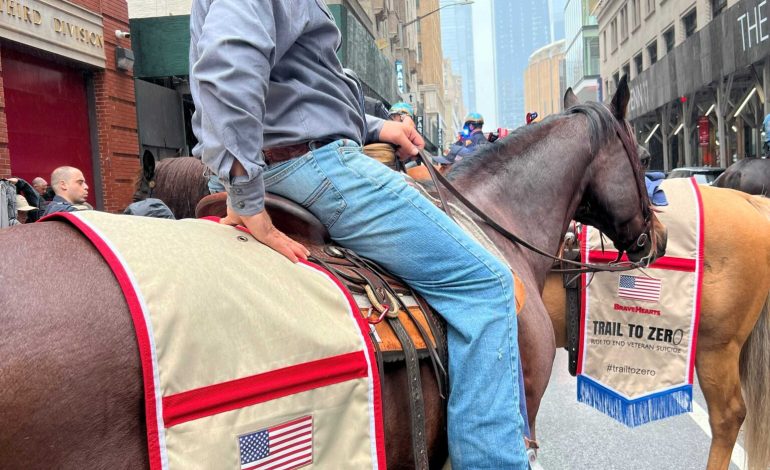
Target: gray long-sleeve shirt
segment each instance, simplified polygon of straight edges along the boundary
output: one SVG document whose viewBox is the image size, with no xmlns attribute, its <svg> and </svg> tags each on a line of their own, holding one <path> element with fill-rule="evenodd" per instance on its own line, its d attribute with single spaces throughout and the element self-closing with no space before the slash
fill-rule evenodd
<svg viewBox="0 0 770 470">
<path fill-rule="evenodd" d="M 323 0 L 193 0 L 191 13 L 190 84 L 196 110 L 191 123 L 200 144 L 192 151 L 225 182 L 231 207 L 241 215 L 254 215 L 264 209 L 263 156 L 262 149 L 332 138 L 346 138 L 361 142 L 376 138 L 384 122 L 364 115 L 358 99 L 357 84 L 344 74 L 336 50 L 340 42 L 340 34 Z M 245 168 L 247 175 L 230 179 L 230 171 L 235 159 Z"/>
</svg>

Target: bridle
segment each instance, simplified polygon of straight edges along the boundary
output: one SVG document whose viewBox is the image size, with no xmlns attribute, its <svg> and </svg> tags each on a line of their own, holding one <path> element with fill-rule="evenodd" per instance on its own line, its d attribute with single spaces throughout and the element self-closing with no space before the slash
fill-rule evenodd
<svg viewBox="0 0 770 470">
<path fill-rule="evenodd" d="M 456 223 L 441 189 L 442 185 L 456 198 L 485 223 L 508 240 L 538 254 L 566 265 L 576 266 L 578 268 L 560 269 L 555 271 L 574 273 L 589 273 L 605 271 L 611 272 L 626 271 L 648 266 L 653 256 L 652 251 L 638 262 L 620 263 L 624 251 L 619 250 L 618 257 L 614 262 L 607 264 L 584 263 L 555 256 L 529 243 L 503 227 L 469 200 L 451 183 L 432 166 L 429 155 L 424 150 L 420 150 L 419 155 L 423 163 L 427 168 L 435 186 L 444 212 Z M 635 178 L 644 221 L 644 229 L 635 242 L 640 247 L 646 245 L 651 230 L 652 218 L 652 211 L 649 206 L 649 199 L 646 192 L 646 188 L 642 189 L 639 171 L 632 156 L 637 154 L 628 135 L 628 124 L 623 128 L 618 120 L 613 119 L 615 130 L 623 145 Z M 626 131 L 626 138 L 621 134 Z"/>
</svg>

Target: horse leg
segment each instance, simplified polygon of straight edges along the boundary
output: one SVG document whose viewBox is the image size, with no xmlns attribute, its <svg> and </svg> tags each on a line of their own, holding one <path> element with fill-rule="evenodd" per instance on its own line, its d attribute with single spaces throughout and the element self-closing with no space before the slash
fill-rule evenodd
<svg viewBox="0 0 770 470">
<path fill-rule="evenodd" d="M 518 318 L 519 322 L 519 349 L 521 354 L 527 404 L 527 412 L 531 435 L 531 439 L 536 440 L 536 418 L 541 401 L 549 381 L 555 356 L 555 342 L 552 324 L 547 311 L 537 294 L 538 290 L 529 290 L 535 294 L 530 294 L 523 309 Z"/>
<path fill-rule="evenodd" d="M 732 451 L 737 439 L 738 433 L 746 414 L 746 409 L 742 396 L 738 369 L 740 350 L 740 345 L 731 344 L 727 347 L 705 350 L 702 346 L 697 353 L 696 364 L 699 381 L 707 402 L 710 426 L 712 433 L 712 438 L 707 466 L 707 470 L 724 470 L 729 467 Z"/>
</svg>

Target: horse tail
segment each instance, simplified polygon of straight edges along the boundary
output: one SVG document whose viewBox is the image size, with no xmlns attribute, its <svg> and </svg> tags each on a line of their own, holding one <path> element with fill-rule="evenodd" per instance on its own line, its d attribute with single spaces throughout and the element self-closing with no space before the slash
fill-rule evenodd
<svg viewBox="0 0 770 470">
<path fill-rule="evenodd" d="M 770 464 L 770 447 L 767 442 L 767 437 L 770 433 L 770 402 L 767 398 L 767 394 L 770 389 L 770 292 L 768 292 L 763 308 L 757 321 L 742 350 L 740 360 L 740 376 L 746 408 L 745 433 L 745 447 L 748 459 L 748 469 L 767 469 Z M 755 196 L 748 199 L 751 204 L 768 219 L 770 219 L 770 199 Z"/>
<path fill-rule="evenodd" d="M 741 353 L 740 366 L 740 375 L 746 407 L 745 432 L 745 447 L 748 459 L 748 469 L 766 469 L 770 464 L 770 447 L 767 442 L 767 437 L 770 433 L 770 402 L 767 398 L 767 394 L 770 389 L 770 296 L 769 294 L 760 316 Z"/>
</svg>

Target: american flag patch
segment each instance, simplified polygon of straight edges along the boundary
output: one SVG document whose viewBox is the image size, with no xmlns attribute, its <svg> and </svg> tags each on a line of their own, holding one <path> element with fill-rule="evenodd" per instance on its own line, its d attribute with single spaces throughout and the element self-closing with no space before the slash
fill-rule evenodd
<svg viewBox="0 0 770 470">
<path fill-rule="evenodd" d="M 238 437 L 239 442 L 241 470 L 285 470 L 298 469 L 313 462 L 313 423 L 312 416 L 306 416 Z"/>
<path fill-rule="evenodd" d="M 661 280 L 647 277 L 628 275 L 620 275 L 618 287 L 618 296 L 624 298 L 655 302 L 660 301 L 661 287 L 662 283 Z"/>
</svg>

